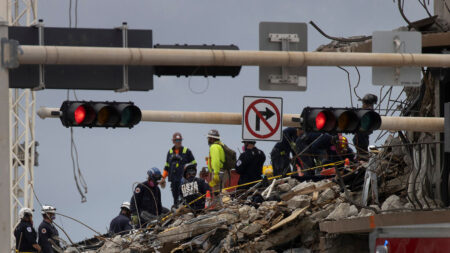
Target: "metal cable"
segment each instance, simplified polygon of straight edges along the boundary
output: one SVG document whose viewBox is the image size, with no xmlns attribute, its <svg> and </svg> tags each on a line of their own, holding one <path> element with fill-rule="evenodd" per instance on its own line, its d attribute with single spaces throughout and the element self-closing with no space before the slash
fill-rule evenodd
<svg viewBox="0 0 450 253">
<path fill-rule="evenodd" d="M 372 38 L 372 36 L 365 36 L 361 38 L 349 39 L 348 38 L 334 37 L 327 34 L 321 29 L 312 21 L 308 22 L 321 34 L 325 37 L 331 40 L 333 40 L 341 42 L 350 42 L 348 43 L 355 42 L 363 42 Z"/>
<path fill-rule="evenodd" d="M 357 94 L 356 90 L 359 86 L 361 78 L 361 76 L 359 70 L 357 66 L 354 66 L 354 67 L 357 72 L 358 76 L 358 80 L 356 85 L 353 89 L 355 95 L 360 101 L 361 99 L 361 97 Z"/>
<path fill-rule="evenodd" d="M 427 6 L 425 2 L 425 0 L 423 0 L 423 3 L 422 0 L 418 0 L 419 4 L 424 8 L 427 13 L 429 17 L 432 17 L 431 13 L 429 11 Z"/>
<path fill-rule="evenodd" d="M 34 184 L 30 184 L 31 187 L 33 192 L 34 197 L 35 197 L 39 204 L 42 210 L 43 205 L 38 197 L 33 185 Z M 66 236 L 69 241 L 73 244 L 75 243 L 71 240 L 71 239 L 67 233 L 63 228 L 59 226 L 54 222 L 53 222 L 57 227 L 61 229 Z"/>
<path fill-rule="evenodd" d="M 346 72 L 347 74 L 347 78 L 349 87 L 349 91 L 350 97 L 351 107 L 353 107 L 352 89 L 351 88 L 350 74 L 349 71 L 348 71 L 344 68 L 340 66 L 336 66 L 340 69 Z"/>
<path fill-rule="evenodd" d="M 81 173 L 80 166 L 79 168 L 78 154 L 76 150 L 76 145 L 74 141 L 73 132 L 73 127 L 70 127 L 70 132 L 71 146 L 70 150 L 73 168 L 73 173 L 76 186 L 79 193 L 81 197 L 81 201 L 82 203 L 86 202 L 86 198 L 85 193 L 87 193 L 87 186 Z M 84 189 L 84 194 L 81 188 L 82 186 Z M 78 171 L 78 175 L 77 177 L 77 173 Z"/>
<path fill-rule="evenodd" d="M 72 0 L 69 0 L 69 28 L 73 27 L 72 26 L 72 15 L 71 17 L 72 9 Z"/>
</svg>

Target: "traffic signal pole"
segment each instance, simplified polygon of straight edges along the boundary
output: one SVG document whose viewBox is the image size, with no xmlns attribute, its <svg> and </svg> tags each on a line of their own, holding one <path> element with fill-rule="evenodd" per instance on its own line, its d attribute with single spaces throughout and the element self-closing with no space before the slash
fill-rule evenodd
<svg viewBox="0 0 450 253">
<path fill-rule="evenodd" d="M 81 65 L 131 65 L 154 66 L 292 66 L 386 66 L 446 67 L 450 67 L 450 55 L 442 54 L 411 54 L 389 53 L 363 53 L 307 52 L 267 51 L 208 50 L 184 49 L 132 48 L 81 47 L 59 46 L 37 46 L 21 45 L 19 50 L 18 57 L 19 64 Z"/>
<path fill-rule="evenodd" d="M 11 159 L 10 142 L 10 135 L 11 133 L 10 124 L 9 85 L 8 69 L 0 68 L 0 201 L 2 209 L 0 213 L 0 252 L 11 252 L 11 240 L 12 230 L 11 232 L 12 222 L 12 217 L 10 213 L 11 208 L 11 176 L 10 163 Z M 8 37 L 7 26 L 7 1 L 0 1 L 0 23 L 0 37 Z"/>
<path fill-rule="evenodd" d="M 141 121 L 158 122 L 188 123 L 209 124 L 221 124 L 240 125 L 242 120 L 242 113 L 218 112 L 198 112 L 176 111 L 167 111 L 141 110 L 142 116 Z M 401 131 L 430 132 L 444 132 L 444 118 L 418 117 L 403 117 L 381 116 L 381 123 L 380 130 Z M 43 119 L 48 118 L 59 118 L 59 108 L 41 107 L 36 114 Z M 299 126 L 299 114 L 283 114 L 283 126 L 295 127 Z"/>
</svg>

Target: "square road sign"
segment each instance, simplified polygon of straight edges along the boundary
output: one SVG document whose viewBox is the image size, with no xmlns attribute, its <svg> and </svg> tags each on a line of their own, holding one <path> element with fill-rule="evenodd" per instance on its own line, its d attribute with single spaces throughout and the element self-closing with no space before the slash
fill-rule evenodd
<svg viewBox="0 0 450 253">
<path fill-rule="evenodd" d="M 243 99 L 242 128 L 242 140 L 265 141 L 281 141 L 282 137 L 282 119 L 283 121 L 282 101 L 282 97 L 266 97 L 244 96 Z"/>
</svg>

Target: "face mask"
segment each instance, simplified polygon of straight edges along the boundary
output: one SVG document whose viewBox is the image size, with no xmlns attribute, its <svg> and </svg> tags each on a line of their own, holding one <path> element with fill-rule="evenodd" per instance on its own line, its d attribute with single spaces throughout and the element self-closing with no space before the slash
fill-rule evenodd
<svg viewBox="0 0 450 253">
<path fill-rule="evenodd" d="M 149 180 L 148 182 L 150 186 L 150 187 L 154 187 L 155 185 L 153 181 L 154 180 Z"/>
<path fill-rule="evenodd" d="M 52 215 L 51 220 L 55 220 L 56 218 L 57 217 L 53 216 Z"/>
</svg>

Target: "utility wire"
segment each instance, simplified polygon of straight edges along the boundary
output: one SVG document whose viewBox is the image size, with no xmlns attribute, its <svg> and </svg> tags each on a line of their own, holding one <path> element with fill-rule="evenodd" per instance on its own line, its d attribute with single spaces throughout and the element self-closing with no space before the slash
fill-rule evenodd
<svg viewBox="0 0 450 253">
<path fill-rule="evenodd" d="M 349 71 L 348 71 L 344 68 L 340 66 L 336 66 L 340 69 L 346 72 L 347 74 L 348 83 L 349 87 L 349 91 L 350 97 L 351 107 L 353 107 L 352 89 L 351 88 L 350 74 Z"/>
<path fill-rule="evenodd" d="M 425 0 L 418 0 L 419 4 L 424 8 L 427 13 L 429 17 L 432 17 L 432 15 L 429 11 L 426 3 Z M 428 3 L 429 5 L 429 2 Z"/>
<path fill-rule="evenodd" d="M 43 204 L 42 203 L 38 197 L 33 185 L 34 184 L 30 184 L 31 187 L 33 192 L 34 197 L 35 197 L 39 204 L 42 210 L 43 207 Z M 64 229 L 56 224 L 57 223 L 53 222 L 57 227 L 61 229 L 66 236 L 69 241 L 73 244 L 74 244 L 74 243 Z"/>
<path fill-rule="evenodd" d="M 73 27 L 72 26 L 72 14 L 71 16 L 72 10 L 72 0 L 69 0 L 69 28 Z"/>
<path fill-rule="evenodd" d="M 354 93 L 356 97 L 360 100 L 361 100 L 361 97 L 357 94 L 356 90 L 359 86 L 361 78 L 361 76 L 359 70 L 357 66 L 354 66 L 355 70 L 357 71 L 358 77 L 357 85 L 353 88 Z"/>
<path fill-rule="evenodd" d="M 86 198 L 85 194 L 87 194 L 87 185 L 80 169 L 79 163 L 78 154 L 76 146 L 74 139 L 73 130 L 72 126 L 70 129 L 71 147 L 71 154 L 73 169 L 74 181 L 75 179 L 76 186 L 81 197 L 81 202 L 83 203 L 87 201 Z M 83 190 L 81 188 L 82 186 Z"/>
<path fill-rule="evenodd" d="M 80 168 L 79 161 L 79 157 L 76 144 L 74 138 L 73 127 L 70 127 L 70 151 L 72 163 L 74 180 L 78 191 L 81 197 L 81 202 L 83 203 L 87 201 L 86 198 L 85 194 L 87 194 L 88 190 L 87 184 L 83 175 Z M 67 100 L 71 99 L 70 98 L 70 90 L 67 90 Z M 76 94 L 74 90 L 74 95 L 76 98 Z"/>
<path fill-rule="evenodd" d="M 78 26 L 78 0 L 75 0 L 75 28 L 79 27 Z"/>
</svg>

